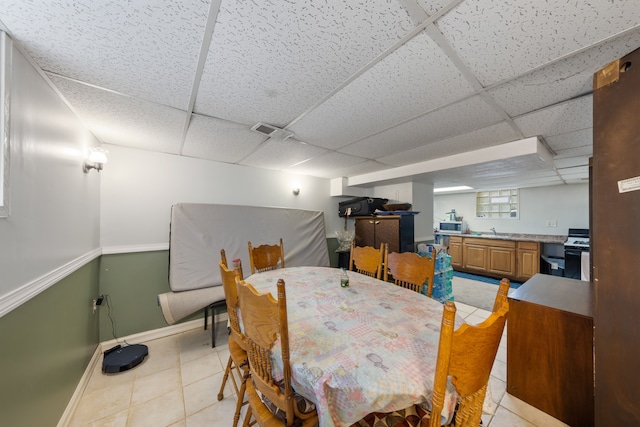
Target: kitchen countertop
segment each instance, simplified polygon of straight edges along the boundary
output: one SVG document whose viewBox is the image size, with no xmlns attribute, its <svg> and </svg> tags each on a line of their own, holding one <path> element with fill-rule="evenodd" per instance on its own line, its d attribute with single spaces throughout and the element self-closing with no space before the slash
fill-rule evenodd
<svg viewBox="0 0 640 427">
<path fill-rule="evenodd" d="M 491 232 L 483 232 L 478 234 L 474 233 L 469 234 L 465 234 L 442 232 L 436 232 L 437 235 L 443 235 L 467 237 L 493 239 L 505 240 L 522 241 L 530 241 L 543 243 L 562 244 L 568 239 L 566 235 L 529 234 L 521 233 L 498 233 L 495 235 Z"/>
</svg>

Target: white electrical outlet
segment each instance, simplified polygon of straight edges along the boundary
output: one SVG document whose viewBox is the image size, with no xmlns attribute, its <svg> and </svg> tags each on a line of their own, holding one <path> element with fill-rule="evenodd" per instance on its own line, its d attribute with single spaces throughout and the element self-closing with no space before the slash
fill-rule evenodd
<svg viewBox="0 0 640 427">
<path fill-rule="evenodd" d="M 547 220 L 546 222 L 546 226 L 549 227 L 557 227 L 557 221 L 555 220 Z"/>
</svg>

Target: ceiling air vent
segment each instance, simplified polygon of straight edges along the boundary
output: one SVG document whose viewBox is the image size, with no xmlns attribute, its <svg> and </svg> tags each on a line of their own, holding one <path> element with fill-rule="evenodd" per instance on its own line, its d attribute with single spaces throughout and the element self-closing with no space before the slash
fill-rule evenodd
<svg viewBox="0 0 640 427">
<path fill-rule="evenodd" d="M 277 127 L 267 124 L 262 123 L 258 123 L 252 127 L 251 130 L 257 132 L 275 139 L 285 140 L 293 136 L 292 133 Z"/>
</svg>

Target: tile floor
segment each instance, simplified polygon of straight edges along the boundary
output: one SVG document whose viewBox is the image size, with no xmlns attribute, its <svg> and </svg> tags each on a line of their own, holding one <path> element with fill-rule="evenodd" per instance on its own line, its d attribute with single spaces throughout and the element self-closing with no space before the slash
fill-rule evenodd
<svg viewBox="0 0 640 427">
<path fill-rule="evenodd" d="M 218 326 L 217 347 L 212 349 L 210 345 L 210 331 L 200 328 L 144 343 L 149 347 L 149 355 L 142 364 L 128 371 L 115 374 L 101 374 L 101 361 L 97 364 L 70 422 L 69 426 L 110 426 L 114 427 L 163 426 L 185 427 L 208 426 L 232 426 L 236 397 L 230 384 L 225 387 L 224 400 L 218 401 L 217 396 L 228 357 L 226 323 Z M 506 393 L 506 330 L 492 372 L 491 383 L 492 395 L 497 407 L 495 415 L 483 415 L 483 425 L 490 427 L 558 427 L 567 425 Z M 458 313 L 469 323 L 479 323 L 488 316 L 489 312 L 457 302 Z"/>
</svg>

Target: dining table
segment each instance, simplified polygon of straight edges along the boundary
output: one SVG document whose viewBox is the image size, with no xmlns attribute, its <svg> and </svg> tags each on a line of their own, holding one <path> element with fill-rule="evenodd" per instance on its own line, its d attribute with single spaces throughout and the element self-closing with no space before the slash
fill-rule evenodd
<svg viewBox="0 0 640 427">
<path fill-rule="evenodd" d="M 443 308 L 441 303 L 426 296 L 390 283 L 348 270 L 349 287 L 341 287 L 341 269 L 309 266 L 284 268 L 253 274 L 245 280 L 261 293 L 270 292 L 277 300 L 277 280 L 284 279 L 286 291 L 292 383 L 295 391 L 316 404 L 320 427 L 349 426 L 373 412 L 389 413 L 421 403 L 429 411 L 433 386 Z M 456 394 L 450 387 L 445 396 L 445 407 L 442 413 L 442 422 L 449 421 L 455 409 Z M 273 348 L 274 378 L 283 378 L 279 342 Z M 456 316 L 456 328 L 463 323 L 462 317 Z"/>
</svg>

